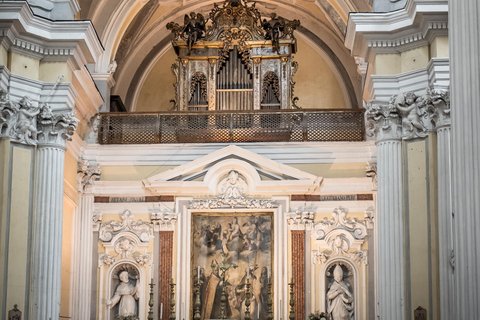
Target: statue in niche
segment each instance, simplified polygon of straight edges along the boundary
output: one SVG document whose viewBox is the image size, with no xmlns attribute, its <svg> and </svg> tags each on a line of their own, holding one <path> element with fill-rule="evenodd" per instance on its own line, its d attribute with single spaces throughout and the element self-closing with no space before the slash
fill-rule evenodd
<svg viewBox="0 0 480 320">
<path fill-rule="evenodd" d="M 222 199 L 235 199 L 242 198 L 247 190 L 247 185 L 244 179 L 240 177 L 237 171 L 231 170 L 226 178 L 221 181 L 219 190 L 222 195 Z"/>
<path fill-rule="evenodd" d="M 187 34 L 187 40 L 188 52 L 190 52 L 193 46 L 197 40 L 204 37 L 204 33 L 206 29 L 206 23 L 205 19 L 203 15 L 199 13 L 191 12 L 189 16 L 185 14 L 184 21 L 184 27 L 182 31 L 183 35 Z"/>
<path fill-rule="evenodd" d="M 421 97 L 417 97 L 414 92 L 408 92 L 403 94 L 397 95 L 392 97 L 393 106 L 397 109 L 400 116 L 401 116 L 403 128 L 407 133 L 406 139 L 414 138 L 416 134 L 419 137 L 425 137 L 427 134 L 427 130 L 422 121 L 421 118 L 426 113 L 423 109 L 424 104 Z"/>
<path fill-rule="evenodd" d="M 130 282 L 130 276 L 128 271 L 121 271 L 119 277 L 120 283 L 115 290 L 114 296 L 111 299 L 107 300 L 107 305 L 110 309 L 114 307 L 119 304 L 118 308 L 118 312 L 115 316 L 115 319 L 123 319 L 135 317 L 138 317 L 136 300 L 140 299 L 139 298 L 139 284 L 140 286 L 139 280 L 137 276 L 135 285 Z"/>
<path fill-rule="evenodd" d="M 354 304 L 353 306 L 354 299 L 353 294 L 347 284 L 344 280 L 344 271 L 341 265 L 337 264 L 335 267 L 333 272 L 334 280 L 331 284 L 327 292 L 327 296 L 328 302 L 327 307 L 327 311 L 330 316 L 332 320 L 349 320 L 353 319 Z"/>
</svg>

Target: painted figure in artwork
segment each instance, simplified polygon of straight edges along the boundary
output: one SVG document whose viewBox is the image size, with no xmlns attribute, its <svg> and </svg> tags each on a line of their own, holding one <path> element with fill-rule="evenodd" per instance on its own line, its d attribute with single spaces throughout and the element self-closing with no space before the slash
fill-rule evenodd
<svg viewBox="0 0 480 320">
<path fill-rule="evenodd" d="M 129 275 L 128 271 L 122 271 L 119 276 L 121 282 L 116 289 L 113 298 L 107 301 L 107 306 L 112 309 L 119 302 L 118 312 L 115 316 L 125 317 L 130 316 L 137 316 L 137 312 L 136 301 L 139 297 L 139 280 L 136 281 L 136 286 L 129 282 Z"/>
<path fill-rule="evenodd" d="M 328 306 L 327 310 L 332 320 L 351 320 L 352 318 L 354 307 L 353 302 L 354 300 L 353 295 L 347 285 L 343 280 L 344 272 L 339 263 L 334 270 L 334 280 L 327 293 L 328 302 Z"/>
</svg>

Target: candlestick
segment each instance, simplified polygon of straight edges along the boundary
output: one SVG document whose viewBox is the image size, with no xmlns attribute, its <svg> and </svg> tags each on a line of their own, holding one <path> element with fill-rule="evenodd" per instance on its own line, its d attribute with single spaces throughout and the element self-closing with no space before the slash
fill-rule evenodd
<svg viewBox="0 0 480 320">
<path fill-rule="evenodd" d="M 289 320 L 295 320 L 294 302 L 294 293 L 293 288 L 294 286 L 293 279 L 292 277 L 292 281 L 289 285 L 290 287 L 290 307 Z"/>
<path fill-rule="evenodd" d="M 197 276 L 199 282 L 200 280 L 200 266 L 198 266 L 197 269 Z"/>
<path fill-rule="evenodd" d="M 260 308 L 258 307 L 258 303 L 257 305 L 257 320 L 260 318 Z"/>
<path fill-rule="evenodd" d="M 250 298 L 251 298 L 250 291 L 250 285 L 248 277 L 246 283 L 245 302 L 245 309 L 244 320 L 251 320 L 249 308 L 251 303 Z"/>
<path fill-rule="evenodd" d="M 150 289 L 150 297 L 148 305 L 149 305 L 149 310 L 147 319 L 149 320 L 153 320 L 154 318 L 153 314 L 154 298 L 154 293 L 153 289 L 154 285 L 153 280 L 152 278 L 150 285 L 149 283 Z"/>
<path fill-rule="evenodd" d="M 173 283 L 173 276 L 172 278 L 172 283 L 170 284 L 171 288 L 171 296 L 170 307 L 171 305 L 170 314 L 170 320 L 176 320 L 175 305 L 175 283 Z"/>
<path fill-rule="evenodd" d="M 196 320 L 200 320 L 201 318 L 201 298 L 200 287 L 200 283 L 199 281 L 195 284 L 195 288 L 194 307 L 194 315 L 193 319 Z"/>
</svg>

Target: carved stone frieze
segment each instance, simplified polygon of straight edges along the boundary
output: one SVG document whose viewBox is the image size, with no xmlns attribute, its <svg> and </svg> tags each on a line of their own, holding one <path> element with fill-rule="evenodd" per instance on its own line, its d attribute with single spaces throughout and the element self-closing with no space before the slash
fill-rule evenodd
<svg viewBox="0 0 480 320">
<path fill-rule="evenodd" d="M 93 187 L 96 180 L 100 178 L 101 169 L 99 164 L 94 163 L 90 163 L 89 161 L 84 159 L 80 159 L 78 163 L 77 174 L 77 186 L 78 192 L 85 193 L 90 193 Z"/>
<path fill-rule="evenodd" d="M 368 257 L 366 252 L 364 251 L 357 251 L 349 254 L 349 257 L 350 259 L 358 264 L 362 263 L 366 265 L 368 264 Z"/>
<path fill-rule="evenodd" d="M 121 216 L 122 222 L 112 221 L 114 220 L 101 224 L 99 230 L 99 239 L 103 241 L 107 242 L 111 241 L 114 235 L 124 231 L 130 231 L 138 236 L 139 239 L 143 242 L 148 242 L 153 236 L 153 227 L 151 223 L 140 220 L 136 221 L 133 221 L 134 216 L 132 212 L 127 209 Z"/>
<path fill-rule="evenodd" d="M 40 113 L 39 107 L 34 106 L 29 96 L 24 96 L 19 103 L 15 103 L 10 100 L 9 95 L 6 91 L 0 89 L 0 137 L 10 138 L 11 140 L 26 144 L 35 145 L 37 142 L 37 137 L 38 133 L 36 116 Z"/>
<path fill-rule="evenodd" d="M 440 89 L 435 89 L 432 87 L 427 87 L 427 93 L 424 99 L 427 106 L 426 110 L 434 126 L 438 128 L 440 127 L 447 126 L 451 124 L 450 113 L 450 93 L 448 90 Z"/>
<path fill-rule="evenodd" d="M 107 254 L 100 254 L 99 259 L 100 264 L 105 264 L 106 266 L 110 266 L 114 263 L 115 263 L 117 259 L 116 256 L 112 256 Z"/>
<path fill-rule="evenodd" d="M 137 252 L 136 251 L 133 255 L 133 257 L 137 263 L 138 265 L 143 266 L 151 265 L 151 264 L 153 261 L 153 255 L 150 253 L 145 254 L 141 254 Z"/>
<path fill-rule="evenodd" d="M 312 259 L 311 259 L 313 264 L 325 264 L 328 260 L 329 259 L 331 254 L 327 253 L 329 252 L 321 251 L 320 249 L 316 251 L 312 251 Z"/>
<path fill-rule="evenodd" d="M 290 229 L 295 230 L 303 230 L 310 229 L 314 221 L 315 216 L 315 212 L 302 212 L 298 211 L 296 212 L 288 213 L 287 216 L 287 221 L 290 227 Z"/>
<path fill-rule="evenodd" d="M 78 125 L 79 120 L 75 118 L 75 111 L 73 110 L 69 112 L 57 114 L 53 113 L 51 108 L 48 104 L 44 104 L 40 109 L 41 110 L 37 117 L 37 126 L 39 130 L 38 135 L 38 144 L 53 144 L 63 146 L 65 146 L 66 141 L 70 141 Z"/>
<path fill-rule="evenodd" d="M 375 191 L 377 190 L 377 164 L 375 163 L 367 163 L 366 168 L 366 176 L 372 178 L 372 190 Z"/>
<path fill-rule="evenodd" d="M 366 132 L 368 136 L 376 136 L 378 141 L 386 139 L 401 139 L 402 135 L 402 130 L 401 121 L 397 112 L 394 110 L 392 105 L 387 105 L 367 104 L 367 109 L 365 113 L 366 121 Z"/>
<path fill-rule="evenodd" d="M 360 221 L 355 218 L 354 219 L 350 219 L 346 217 L 348 212 L 345 208 L 341 207 L 337 207 L 332 214 L 333 219 L 329 220 L 326 218 L 316 223 L 315 223 L 312 234 L 317 240 L 321 240 L 325 239 L 326 235 L 337 229 L 346 231 L 352 234 L 355 239 L 362 240 L 367 236 L 367 228 L 364 221 Z"/>
<path fill-rule="evenodd" d="M 158 231 L 173 230 L 175 227 L 176 222 L 178 218 L 178 214 L 174 212 L 162 211 L 164 212 L 154 212 L 150 214 L 150 219 L 154 225 L 155 231 Z"/>
</svg>

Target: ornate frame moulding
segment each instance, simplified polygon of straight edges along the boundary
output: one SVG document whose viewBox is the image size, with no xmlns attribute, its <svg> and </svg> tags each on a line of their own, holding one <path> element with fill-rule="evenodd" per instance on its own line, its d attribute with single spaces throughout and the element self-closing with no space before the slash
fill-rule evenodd
<svg viewBox="0 0 480 320">
<path fill-rule="evenodd" d="M 120 222 L 112 221 L 101 223 L 99 230 L 99 239 L 105 242 L 110 242 L 114 237 L 120 233 L 125 231 L 129 231 L 136 235 L 142 242 L 148 242 L 154 237 L 153 232 L 153 224 L 149 222 L 142 221 L 141 219 L 135 222 L 133 219 L 135 215 L 129 210 L 125 210 L 121 217 L 122 221 Z"/>
</svg>

